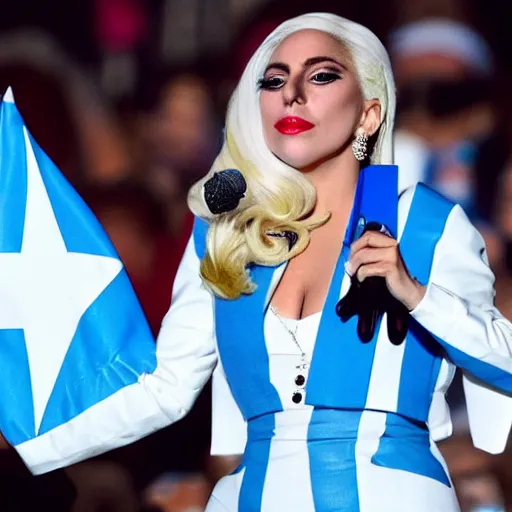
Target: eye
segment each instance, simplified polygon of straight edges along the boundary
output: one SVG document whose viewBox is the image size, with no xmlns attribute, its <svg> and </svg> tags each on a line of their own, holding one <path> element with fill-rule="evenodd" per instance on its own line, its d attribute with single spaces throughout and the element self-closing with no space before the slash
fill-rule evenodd
<svg viewBox="0 0 512 512">
<path fill-rule="evenodd" d="M 322 71 L 315 74 L 311 79 L 313 83 L 320 84 L 324 84 L 333 82 L 342 78 L 342 77 L 339 73 Z"/>
<path fill-rule="evenodd" d="M 258 88 L 264 90 L 276 90 L 280 88 L 284 85 L 284 79 L 280 77 L 276 76 L 268 78 L 263 78 L 258 81 Z"/>
</svg>

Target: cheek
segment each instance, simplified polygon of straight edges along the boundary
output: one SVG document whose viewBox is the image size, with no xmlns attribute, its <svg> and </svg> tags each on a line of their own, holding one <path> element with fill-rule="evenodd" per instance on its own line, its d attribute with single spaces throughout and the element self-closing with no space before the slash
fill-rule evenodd
<svg viewBox="0 0 512 512">
<path fill-rule="evenodd" d="M 278 112 L 278 100 L 276 102 L 277 94 L 272 94 L 268 93 L 262 93 L 260 97 L 260 108 L 265 139 L 270 142 L 275 131 L 274 126 L 278 119 L 276 117 L 276 112 Z"/>
<path fill-rule="evenodd" d="M 348 89 L 340 91 L 340 94 L 329 96 L 326 95 L 319 99 L 318 104 L 319 117 L 325 121 L 321 124 L 327 133 L 323 135 L 333 134 L 346 134 L 354 132 L 359 122 L 361 113 L 361 105 L 360 96 L 357 90 Z"/>
</svg>

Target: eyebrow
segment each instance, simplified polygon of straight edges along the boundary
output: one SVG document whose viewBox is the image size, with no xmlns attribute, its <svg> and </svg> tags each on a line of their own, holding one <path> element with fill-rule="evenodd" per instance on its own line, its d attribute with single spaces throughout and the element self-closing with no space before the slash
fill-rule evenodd
<svg viewBox="0 0 512 512">
<path fill-rule="evenodd" d="M 342 63 L 335 59 L 331 57 L 325 56 L 319 56 L 308 58 L 302 66 L 306 68 L 323 62 L 331 62 L 337 65 L 346 70 L 347 68 Z M 287 64 L 280 62 L 275 62 L 269 64 L 265 70 L 265 74 L 269 69 L 278 69 L 289 74 L 290 72 L 290 68 Z"/>
</svg>

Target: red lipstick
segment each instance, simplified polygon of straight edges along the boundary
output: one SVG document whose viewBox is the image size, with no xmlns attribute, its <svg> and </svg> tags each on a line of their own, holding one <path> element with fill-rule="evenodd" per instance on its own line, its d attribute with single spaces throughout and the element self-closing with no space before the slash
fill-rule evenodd
<svg viewBox="0 0 512 512">
<path fill-rule="evenodd" d="M 287 135 L 295 135 L 312 129 L 315 125 L 299 117 L 293 116 L 287 116 L 278 121 L 275 125 L 275 128 L 281 133 Z"/>
</svg>

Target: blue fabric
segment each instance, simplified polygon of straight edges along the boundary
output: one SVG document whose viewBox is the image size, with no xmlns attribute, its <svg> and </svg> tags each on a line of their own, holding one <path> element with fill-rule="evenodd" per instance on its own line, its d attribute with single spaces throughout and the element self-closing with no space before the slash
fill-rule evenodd
<svg viewBox="0 0 512 512">
<path fill-rule="evenodd" d="M 356 450 L 357 446 L 362 415 L 362 411 L 315 408 L 312 413 L 307 434 L 308 468 L 315 512 L 360 512 L 359 491 L 357 475 L 358 456 L 367 463 L 367 446 L 358 454 Z M 381 439 L 378 451 L 371 459 L 372 464 L 392 470 L 400 470 L 435 479 L 450 488 L 450 482 L 444 468 L 431 452 L 429 433 L 424 427 L 396 414 L 386 414 L 386 421 L 389 429 Z M 238 512 L 260 512 L 265 489 L 265 480 L 269 465 L 273 463 L 270 457 L 272 443 L 283 443 L 294 442 L 283 439 L 275 439 L 275 414 L 270 414 L 251 419 L 248 423 L 248 440 L 241 464 L 236 472 L 244 471 L 239 497 Z M 283 467 L 282 457 L 286 458 L 288 452 L 293 459 L 295 451 L 279 450 L 279 465 Z M 294 468 L 290 463 L 289 472 L 304 471 L 304 467 Z M 285 488 L 282 493 L 294 493 L 293 489 Z M 370 438 L 361 439 L 362 443 L 374 441 Z"/>
<path fill-rule="evenodd" d="M 311 483 L 316 512 L 340 511 L 349 512 L 359 512 L 359 506 L 356 457 L 356 444 L 362 411 L 346 411 L 314 408 L 308 431 L 308 449 L 310 465 Z"/>
<path fill-rule="evenodd" d="M 451 488 L 450 481 L 443 466 L 430 450 L 430 434 L 426 428 L 421 428 L 404 417 L 394 414 L 388 414 L 386 420 L 386 431 L 380 440 L 378 450 L 372 458 L 372 463 L 389 469 L 401 470 L 431 478 Z"/>
<path fill-rule="evenodd" d="M 394 237 L 397 230 L 398 186 L 398 169 L 394 166 L 371 166 L 361 170 L 356 197 L 350 219 L 348 233 L 333 276 L 321 317 L 307 386 L 306 403 L 317 406 L 339 408 L 364 408 L 375 351 L 375 340 L 365 344 L 357 336 L 357 317 L 353 318 L 343 324 L 336 314 L 335 308 L 340 296 L 341 285 L 345 276 L 344 263 L 348 260 L 353 233 L 352 228 L 361 216 L 368 222 L 376 221 L 385 225 Z M 379 331 L 380 320 L 376 330 L 376 336 Z"/>
<path fill-rule="evenodd" d="M 269 461 L 270 448 L 275 429 L 275 414 L 268 414 L 248 422 L 248 438 L 246 448 L 240 469 L 245 469 L 239 497 L 238 512 L 260 512 L 265 482 L 266 473 Z"/>
<path fill-rule="evenodd" d="M 236 300 L 227 300 L 215 297 L 216 332 L 220 358 L 233 395 L 243 415 L 246 420 L 266 413 L 282 411 L 281 401 L 275 387 L 270 383 L 269 360 L 264 335 L 263 321 L 257 321 L 264 316 L 266 294 L 276 267 L 254 266 L 248 268 L 252 281 L 258 284 L 255 293 L 243 296 Z M 195 218 L 193 237 L 197 255 L 201 260 L 205 253 L 208 225 L 203 219 Z"/>
<path fill-rule="evenodd" d="M 27 190 L 26 159 L 23 128 L 24 124 L 22 119 L 14 105 L 3 103 L 0 109 L 0 219 L 1 223 L 0 236 L 0 252 L 8 253 L 12 252 L 17 253 L 21 250 L 25 212 L 25 206 Z"/>
<path fill-rule="evenodd" d="M 275 268 L 271 267 L 253 266 L 250 270 L 251 277 L 257 285 L 256 291 L 249 295 L 245 295 L 236 300 L 226 300 L 216 297 L 215 306 L 217 340 L 220 358 L 233 395 L 245 419 L 252 418 L 266 413 L 281 411 L 283 408 L 277 391 L 270 381 L 269 358 L 265 342 L 263 318 L 266 296 Z"/>
<path fill-rule="evenodd" d="M 193 230 L 193 237 L 196 254 L 201 261 L 206 251 L 206 238 L 208 230 L 208 223 L 202 219 L 196 216 L 194 219 Z"/>
<path fill-rule="evenodd" d="M 33 399 L 28 358 L 23 330 L 19 329 L 0 330 L 0 374 L 2 378 L 0 382 L 0 428 L 5 438 L 14 446 L 36 436 L 33 406 Z"/>
<path fill-rule="evenodd" d="M 67 180 L 43 151 L 30 134 L 29 139 L 47 192 L 66 247 L 69 252 L 84 253 L 119 258 L 111 242 L 103 232 L 101 225 L 82 199 Z"/>
<path fill-rule="evenodd" d="M 155 344 L 146 321 L 130 287 L 126 273 L 122 271 L 111 284 L 98 298 L 82 317 L 63 364 L 45 412 L 39 433 L 42 434 L 67 421 L 126 386 L 137 382 L 142 373 L 152 373 L 156 367 Z"/>
<path fill-rule="evenodd" d="M 400 250 L 405 263 L 410 274 L 422 284 L 428 284 L 436 245 L 444 230 L 447 219 L 454 205 L 439 194 L 419 183 L 416 188 L 402 237 L 400 241 Z M 425 421 L 428 415 L 432 393 L 439 374 L 441 362 L 442 349 L 429 333 L 410 316 L 410 325 L 405 347 L 400 378 L 400 388 L 398 404 L 398 411 L 403 415 Z M 423 374 L 430 378 L 417 378 Z"/>
<path fill-rule="evenodd" d="M 26 159 L 23 128 L 24 124 L 15 106 L 3 103 L 0 109 L 0 253 L 19 253 L 22 245 L 27 188 L 26 169 Z M 23 330 L 16 329 L 0 331 L 0 388 L 0 427 L 4 435 L 14 445 L 35 436 L 35 425 L 32 405 L 33 401 L 28 362 Z M 9 414 L 1 414 L 2 409 Z"/>
<path fill-rule="evenodd" d="M 453 203 L 431 189 L 422 184 L 418 184 L 416 188 L 400 243 L 400 251 L 410 273 L 414 277 L 423 285 L 427 285 L 430 275 L 435 248 L 444 230 L 448 217 L 454 206 Z"/>
<path fill-rule="evenodd" d="M 3 377 L 0 381 L 0 429 L 10 443 L 17 445 L 67 422 L 95 404 L 136 381 L 142 373 L 153 371 L 156 366 L 155 345 L 150 330 L 124 268 L 83 315 L 71 342 L 45 410 L 39 432 L 35 432 L 32 391 L 39 383 L 31 381 L 23 330 L 0 329 L 0 369 Z M 14 103 L 3 102 L 0 111 L 0 190 L 1 197 L 0 252 L 20 253 L 25 219 L 24 213 L 27 195 L 27 166 L 23 121 Z M 30 142 L 67 250 L 73 252 L 119 258 L 101 226 L 81 199 L 34 140 L 29 136 Z M 52 351 L 50 340 L 40 340 L 49 344 L 47 350 Z"/>
<path fill-rule="evenodd" d="M 478 379 L 500 390 L 508 393 L 512 393 L 512 374 L 493 365 L 471 356 L 447 343 L 442 338 L 434 337 L 437 341 L 445 350 L 449 358 L 454 364 L 470 373 Z"/>
</svg>

